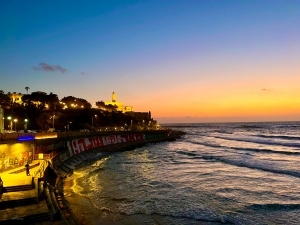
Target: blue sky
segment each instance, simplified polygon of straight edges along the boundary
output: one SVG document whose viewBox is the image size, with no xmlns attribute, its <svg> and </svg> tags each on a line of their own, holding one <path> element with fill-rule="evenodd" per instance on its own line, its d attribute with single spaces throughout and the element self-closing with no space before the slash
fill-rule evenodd
<svg viewBox="0 0 300 225">
<path fill-rule="evenodd" d="M 99 100 L 110 100 L 112 91 L 117 92 L 117 99 L 127 105 L 133 106 L 136 111 L 152 111 L 153 116 L 182 118 L 186 116 L 199 117 L 243 117 L 264 118 L 269 115 L 284 119 L 297 118 L 300 108 L 291 108 L 287 111 L 278 110 L 287 107 L 286 100 L 276 103 L 274 99 L 295 99 L 290 105 L 297 105 L 300 91 L 296 84 L 299 80 L 300 38 L 300 1 L 178 1 L 167 1 L 9 1 L 3 2 L 0 11 L 0 90 L 25 93 L 25 87 L 29 86 L 31 91 L 41 91 L 57 93 L 60 98 L 70 95 L 86 99 L 92 103 Z M 266 100 L 273 106 L 265 109 L 259 101 L 262 89 L 274 90 Z M 243 96 L 244 101 L 261 110 L 251 110 L 247 105 L 238 113 L 234 113 L 240 100 L 236 99 L 236 95 Z M 51 70 L 46 70 L 42 65 L 48 65 Z M 274 110 L 281 112 L 273 116 Z"/>
</svg>

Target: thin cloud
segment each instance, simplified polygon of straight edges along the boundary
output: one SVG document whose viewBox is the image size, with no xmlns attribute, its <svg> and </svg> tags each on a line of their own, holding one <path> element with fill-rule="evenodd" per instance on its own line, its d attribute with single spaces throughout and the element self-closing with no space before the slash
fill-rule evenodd
<svg viewBox="0 0 300 225">
<path fill-rule="evenodd" d="M 84 72 L 80 72 L 82 73 L 80 74 L 85 76 L 87 74 Z"/>
<path fill-rule="evenodd" d="M 67 71 L 68 70 L 63 68 L 59 65 L 55 66 L 56 65 L 52 65 L 42 62 L 40 64 L 39 62 L 39 67 L 33 67 L 34 70 L 42 70 L 48 72 L 53 72 L 60 71 L 62 73 L 66 73 Z"/>
<path fill-rule="evenodd" d="M 273 91 L 273 89 L 269 89 L 268 89 L 265 88 L 260 90 L 264 91 Z"/>
</svg>

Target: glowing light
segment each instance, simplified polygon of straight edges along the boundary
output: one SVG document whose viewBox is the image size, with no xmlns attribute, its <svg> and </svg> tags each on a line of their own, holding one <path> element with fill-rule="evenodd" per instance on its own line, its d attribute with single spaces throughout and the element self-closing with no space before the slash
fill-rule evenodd
<svg viewBox="0 0 300 225">
<path fill-rule="evenodd" d="M 35 139 L 44 139 L 53 138 L 57 138 L 57 133 L 50 133 L 52 134 L 48 133 L 46 134 L 35 134 Z"/>
<path fill-rule="evenodd" d="M 22 136 L 18 138 L 18 141 L 25 141 L 34 140 L 35 138 L 35 137 L 31 135 L 29 136 Z"/>
</svg>

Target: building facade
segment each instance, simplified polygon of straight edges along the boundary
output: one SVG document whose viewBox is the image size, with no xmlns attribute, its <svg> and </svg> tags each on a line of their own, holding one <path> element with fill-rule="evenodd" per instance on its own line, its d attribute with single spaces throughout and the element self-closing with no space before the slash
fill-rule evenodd
<svg viewBox="0 0 300 225">
<path fill-rule="evenodd" d="M 9 96 L 11 100 L 11 102 L 15 103 L 22 104 L 22 98 L 23 94 L 14 92 L 15 93 L 10 94 Z"/>
<path fill-rule="evenodd" d="M 112 94 L 112 101 L 108 101 L 103 103 L 107 106 L 110 105 L 118 107 L 116 109 L 116 110 L 124 113 L 129 112 L 133 112 L 133 107 L 131 106 L 123 106 L 122 102 L 117 102 L 116 99 L 116 94 L 114 91 Z"/>
</svg>

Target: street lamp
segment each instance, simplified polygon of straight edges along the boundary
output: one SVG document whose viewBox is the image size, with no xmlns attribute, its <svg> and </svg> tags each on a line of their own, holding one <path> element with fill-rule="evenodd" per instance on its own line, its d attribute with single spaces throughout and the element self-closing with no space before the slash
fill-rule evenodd
<svg viewBox="0 0 300 225">
<path fill-rule="evenodd" d="M 9 120 L 9 126 L 8 126 L 12 132 L 12 123 L 10 115 L 7 119 Z"/>
<path fill-rule="evenodd" d="M 26 118 L 25 120 L 24 129 L 24 133 L 27 133 L 27 124 L 28 120 Z"/>
<path fill-rule="evenodd" d="M 16 125 L 17 119 L 14 119 L 15 125 L 15 132 L 16 130 Z"/>
<path fill-rule="evenodd" d="M 93 118 L 94 116 L 92 116 L 92 131 L 93 129 Z M 98 116 L 96 115 L 95 115 L 96 118 Z"/>
</svg>

